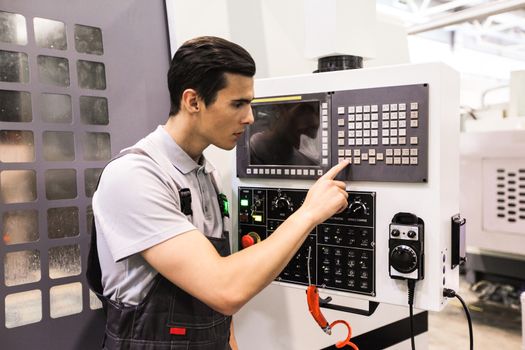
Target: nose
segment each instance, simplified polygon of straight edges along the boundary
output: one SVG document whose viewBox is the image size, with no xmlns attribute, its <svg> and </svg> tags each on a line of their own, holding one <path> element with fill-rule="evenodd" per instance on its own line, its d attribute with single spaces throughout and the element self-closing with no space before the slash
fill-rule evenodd
<svg viewBox="0 0 525 350">
<path fill-rule="evenodd" d="M 251 107 L 252 106 L 249 106 L 247 115 L 245 117 L 242 122 L 243 124 L 247 124 L 250 125 L 254 123 L 254 120 L 253 111 Z"/>
</svg>

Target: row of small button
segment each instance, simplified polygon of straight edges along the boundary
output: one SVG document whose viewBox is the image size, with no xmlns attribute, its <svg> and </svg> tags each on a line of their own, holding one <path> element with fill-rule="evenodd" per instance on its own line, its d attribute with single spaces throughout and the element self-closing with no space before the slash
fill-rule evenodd
<svg viewBox="0 0 525 350">
<path fill-rule="evenodd" d="M 386 148 L 385 151 L 386 156 L 418 156 L 419 152 L 417 148 Z M 382 154 L 382 153 L 378 152 L 374 149 L 369 149 L 368 152 L 363 152 L 359 149 L 352 150 L 350 149 L 338 149 L 338 157 L 347 156 L 353 156 L 351 155 L 360 156 L 366 154 L 371 157 Z"/>
<path fill-rule="evenodd" d="M 348 111 L 349 114 L 360 113 L 378 112 L 379 110 L 378 105 L 360 105 L 356 106 L 348 106 L 348 110 L 345 106 L 338 106 L 338 114 L 345 114 L 346 110 Z M 408 106 L 404 103 L 400 103 L 398 104 L 382 104 L 380 109 L 384 112 L 395 111 L 406 111 Z M 411 102 L 410 105 L 410 110 L 415 111 L 413 110 L 418 110 L 419 106 L 417 102 Z"/>
<path fill-rule="evenodd" d="M 322 144 L 321 142 L 322 150 L 322 164 L 324 165 L 328 165 L 328 110 L 328 103 L 324 101 L 321 105 L 322 123 Z M 321 170 L 319 175 L 323 175 Z M 299 175 L 301 174 L 296 174 Z"/>
<path fill-rule="evenodd" d="M 362 137 L 356 135 L 356 138 L 348 138 L 347 140 L 348 146 L 368 146 L 370 145 L 375 146 L 379 144 L 379 137 Z M 407 137 L 401 136 L 399 137 L 381 137 L 381 145 L 407 145 Z M 408 143 L 411 145 L 418 145 L 420 139 L 416 136 L 413 136 L 408 139 Z M 340 148 L 346 146 L 346 139 L 342 138 L 338 138 L 337 144 Z"/>
<path fill-rule="evenodd" d="M 248 175 L 287 175 L 310 176 L 315 176 L 315 175 L 319 176 L 323 175 L 323 170 L 319 169 L 315 170 L 316 169 L 286 169 L 276 168 L 278 169 L 272 168 L 273 169 L 265 168 L 249 168 L 245 170 Z"/>
</svg>

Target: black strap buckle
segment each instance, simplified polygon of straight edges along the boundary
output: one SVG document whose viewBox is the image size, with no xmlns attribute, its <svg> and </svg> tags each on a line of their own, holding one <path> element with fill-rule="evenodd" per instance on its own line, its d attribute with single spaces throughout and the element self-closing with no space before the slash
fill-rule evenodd
<svg viewBox="0 0 525 350">
<path fill-rule="evenodd" d="M 180 201 L 181 203 L 181 210 L 184 214 L 185 215 L 192 215 L 191 201 L 192 201 L 191 197 L 191 193 L 189 189 L 187 188 L 183 188 L 179 190 Z"/>
</svg>

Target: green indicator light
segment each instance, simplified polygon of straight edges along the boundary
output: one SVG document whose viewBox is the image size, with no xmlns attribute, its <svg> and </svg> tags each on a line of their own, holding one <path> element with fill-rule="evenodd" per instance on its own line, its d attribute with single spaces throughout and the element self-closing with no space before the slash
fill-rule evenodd
<svg viewBox="0 0 525 350">
<path fill-rule="evenodd" d="M 249 201 L 246 199 L 241 199 L 240 204 L 240 205 L 244 207 L 249 206 Z"/>
<path fill-rule="evenodd" d="M 262 215 L 252 215 L 253 220 L 256 222 L 262 222 Z"/>
</svg>

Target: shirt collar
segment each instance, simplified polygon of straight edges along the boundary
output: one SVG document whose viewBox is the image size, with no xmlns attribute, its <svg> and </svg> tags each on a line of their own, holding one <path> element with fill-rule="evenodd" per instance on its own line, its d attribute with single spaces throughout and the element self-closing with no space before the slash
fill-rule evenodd
<svg viewBox="0 0 525 350">
<path fill-rule="evenodd" d="M 194 161 L 175 141 L 164 128 L 163 126 L 159 125 L 154 133 L 155 138 L 160 142 L 165 151 L 165 154 L 175 168 L 176 167 L 182 174 L 187 174 L 202 167 L 206 173 L 210 173 L 215 170 L 214 166 L 208 161 L 204 155 L 201 155 L 200 164 Z"/>
</svg>

